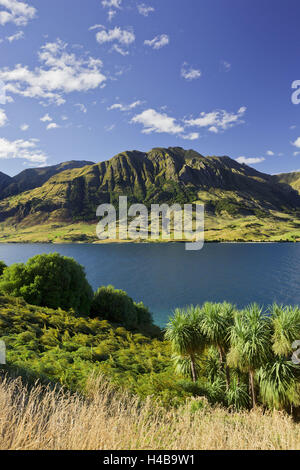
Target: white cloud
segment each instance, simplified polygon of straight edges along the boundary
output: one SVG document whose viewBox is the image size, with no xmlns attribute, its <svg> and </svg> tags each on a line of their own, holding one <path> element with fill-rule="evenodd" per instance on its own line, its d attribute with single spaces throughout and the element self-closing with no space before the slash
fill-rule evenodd
<svg viewBox="0 0 300 470">
<path fill-rule="evenodd" d="M 293 151 L 293 156 L 297 156 L 300 155 L 300 151 L 295 151 L 294 153 Z"/>
<path fill-rule="evenodd" d="M 136 7 L 138 8 L 138 12 L 142 15 L 146 17 L 150 15 L 149 14 L 155 11 L 155 9 L 154 8 L 143 3 L 144 4 L 140 4 Z"/>
<path fill-rule="evenodd" d="M 102 0 L 102 6 L 106 8 L 121 8 L 122 0 Z"/>
<path fill-rule="evenodd" d="M 207 127 L 209 131 L 214 133 L 218 133 L 220 129 L 225 130 L 234 126 L 235 125 L 243 123 L 242 117 L 243 117 L 246 111 L 247 107 L 242 107 L 235 113 L 230 113 L 225 110 L 218 110 L 207 113 L 201 112 L 199 118 L 186 120 L 184 121 L 187 126 L 204 128 Z"/>
<path fill-rule="evenodd" d="M 293 143 L 292 141 L 292 145 L 293 145 L 298 148 L 300 148 L 300 137 L 298 137 Z"/>
<path fill-rule="evenodd" d="M 266 153 L 266 155 L 270 156 L 274 156 L 275 155 L 273 151 L 272 150 L 268 150 Z"/>
<path fill-rule="evenodd" d="M 19 64 L 12 69 L 7 68 L 7 67 L 0 69 L 0 79 L 4 82 L 6 92 L 17 94 L 27 97 L 42 99 L 60 105 L 65 102 L 64 95 L 75 91 L 79 92 L 83 92 L 97 88 L 105 82 L 106 78 L 101 71 L 103 65 L 101 60 L 86 56 L 82 57 L 78 57 L 73 53 L 66 52 L 67 44 L 58 39 L 55 43 L 48 43 L 42 47 L 38 55 L 42 66 L 31 70 L 27 67 Z"/>
<path fill-rule="evenodd" d="M 117 52 L 123 56 L 125 56 L 129 55 L 129 52 L 126 50 L 122 48 L 117 44 L 114 44 L 112 48 L 112 50 L 116 51 Z"/>
<path fill-rule="evenodd" d="M 192 133 L 180 135 L 181 138 L 185 140 L 191 140 L 191 141 L 199 139 L 199 133 L 195 132 Z"/>
<path fill-rule="evenodd" d="M 11 42 L 22 39 L 25 37 L 23 31 L 20 31 L 14 34 L 15 35 L 7 36 L 6 39 L 10 42 Z"/>
<path fill-rule="evenodd" d="M 131 121 L 133 123 L 137 123 L 142 124 L 144 128 L 141 132 L 145 134 L 158 133 L 178 134 L 183 133 L 184 129 L 181 125 L 177 124 L 175 118 L 169 117 L 167 114 L 158 112 L 153 109 L 148 109 L 139 114 L 133 117 Z"/>
<path fill-rule="evenodd" d="M 29 125 L 27 124 L 23 124 L 20 126 L 20 130 L 23 131 L 27 131 L 29 129 Z"/>
<path fill-rule="evenodd" d="M 139 100 L 136 101 L 130 104 L 126 105 L 120 103 L 116 103 L 112 105 L 107 108 L 108 111 L 115 110 L 125 111 L 129 111 L 143 104 L 143 102 Z"/>
<path fill-rule="evenodd" d="M 8 120 L 5 112 L 3 109 L 0 109 L 0 127 L 2 127 L 6 124 Z"/>
<path fill-rule="evenodd" d="M 81 112 L 86 113 L 87 113 L 87 109 L 85 105 L 81 103 L 76 103 L 78 104 L 73 105 L 79 108 Z"/>
<path fill-rule="evenodd" d="M 41 118 L 40 117 L 40 121 L 45 122 L 49 122 L 53 121 L 52 117 L 50 117 L 48 113 L 46 114 Z"/>
<path fill-rule="evenodd" d="M 236 161 L 241 164 L 246 164 L 248 165 L 260 163 L 266 160 L 263 157 L 259 158 L 249 158 L 242 156 L 238 158 L 237 157 Z"/>
<path fill-rule="evenodd" d="M 42 151 L 37 148 L 37 144 L 38 140 L 36 139 L 23 140 L 21 139 L 14 141 L 10 141 L 4 138 L 0 138 L 0 159 L 13 159 L 17 158 L 27 160 L 31 162 L 38 163 L 46 163 L 47 157 Z"/>
<path fill-rule="evenodd" d="M 60 127 L 59 125 L 54 122 L 52 122 L 48 124 L 46 128 L 47 130 L 56 129 Z"/>
<path fill-rule="evenodd" d="M 103 27 L 102 26 L 103 29 L 96 34 L 96 39 L 99 44 L 102 44 L 110 42 L 117 42 L 123 45 L 123 46 L 127 46 L 131 44 L 135 41 L 135 36 L 132 30 L 123 30 L 119 27 L 116 27 L 112 29 L 108 30 L 107 30 Z"/>
<path fill-rule="evenodd" d="M 181 70 L 181 76 L 185 79 L 190 81 L 201 77 L 202 73 L 199 69 L 191 68 L 193 67 L 188 67 L 188 63 L 184 63 Z"/>
<path fill-rule="evenodd" d="M 151 40 L 145 40 L 144 43 L 146 45 L 153 48 L 153 49 L 157 50 L 169 44 L 170 40 L 168 35 L 164 34 L 157 36 Z"/>
<path fill-rule="evenodd" d="M 0 5 L 6 9 L 0 11 L 0 25 L 4 25 L 10 22 L 14 23 L 18 26 L 23 25 L 25 26 L 32 19 L 36 16 L 36 9 L 24 2 L 17 0 L 0 0 Z"/>
</svg>

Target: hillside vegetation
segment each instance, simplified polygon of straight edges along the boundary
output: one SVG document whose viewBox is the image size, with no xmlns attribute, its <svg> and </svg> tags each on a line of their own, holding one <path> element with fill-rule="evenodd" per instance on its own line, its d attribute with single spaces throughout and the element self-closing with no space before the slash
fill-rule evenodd
<svg viewBox="0 0 300 470">
<path fill-rule="evenodd" d="M 204 203 L 206 212 L 206 241 L 276 241 L 280 240 L 293 241 L 300 239 L 300 195 L 289 183 L 288 177 L 282 179 L 261 173 L 228 157 L 205 157 L 194 151 L 176 147 L 167 149 L 156 148 L 147 153 L 131 151 L 121 153 L 109 160 L 95 164 L 80 161 L 77 168 L 74 162 L 51 167 L 44 171 L 27 170 L 31 175 L 22 173 L 11 182 L 1 175 L 0 182 L 0 241 L 76 242 L 97 242 L 95 230 L 97 206 L 103 203 L 112 203 L 117 207 L 119 195 L 127 195 L 129 204 L 140 202 L 149 207 L 154 203 Z"/>
</svg>

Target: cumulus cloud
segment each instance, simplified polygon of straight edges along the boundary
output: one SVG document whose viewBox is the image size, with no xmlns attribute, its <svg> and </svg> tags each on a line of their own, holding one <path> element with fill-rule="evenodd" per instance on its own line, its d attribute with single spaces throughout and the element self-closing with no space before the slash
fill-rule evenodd
<svg viewBox="0 0 300 470">
<path fill-rule="evenodd" d="M 113 43 L 112 50 L 117 52 L 124 56 L 129 54 L 128 50 L 126 50 L 135 40 L 135 35 L 132 29 L 121 29 L 120 27 L 116 27 L 112 29 L 107 29 L 101 25 L 95 25 L 90 28 L 90 30 L 101 28 L 101 30 L 96 33 L 96 39 L 98 43 L 102 45 L 104 44 Z"/>
<path fill-rule="evenodd" d="M 24 27 L 31 20 L 36 16 L 36 9 L 32 6 L 31 6 L 24 2 L 17 0 L 0 0 L 0 7 L 4 7 L 4 10 L 0 10 L 0 25 L 5 25 L 11 22 L 19 26 L 23 25 Z"/>
<path fill-rule="evenodd" d="M 142 3 L 137 6 L 138 10 L 138 12 L 142 15 L 146 17 L 150 15 L 149 14 L 155 11 L 156 10 L 153 7 L 145 5 L 147 4 Z"/>
<path fill-rule="evenodd" d="M 181 77 L 189 81 L 200 78 L 202 74 L 202 72 L 198 69 L 194 69 L 196 68 L 189 67 L 187 63 L 184 63 L 181 70 Z"/>
<path fill-rule="evenodd" d="M 24 123 L 25 124 L 23 124 L 20 126 L 20 130 L 25 132 L 26 131 L 29 129 L 29 125 Z"/>
<path fill-rule="evenodd" d="M 52 117 L 50 117 L 48 113 L 46 114 L 42 117 L 41 116 L 40 121 L 45 122 L 49 122 L 53 121 Z"/>
<path fill-rule="evenodd" d="M 193 119 L 185 120 L 185 125 L 193 127 L 208 128 L 209 132 L 217 133 L 221 130 L 225 130 L 234 126 L 240 124 L 244 122 L 242 119 L 246 111 L 247 107 L 242 107 L 235 113 L 230 113 L 225 110 L 218 110 L 207 113 L 201 112 L 199 118 Z"/>
<path fill-rule="evenodd" d="M 293 143 L 292 141 L 292 145 L 293 145 L 298 148 L 300 148 L 300 137 L 298 137 Z"/>
<path fill-rule="evenodd" d="M 5 111 L 2 109 L 0 109 L 0 127 L 2 127 L 6 124 L 8 119 L 7 118 Z"/>
<path fill-rule="evenodd" d="M 242 156 L 238 158 L 237 157 L 236 161 L 241 164 L 246 164 L 248 165 L 260 163 L 264 161 L 266 159 L 262 157 L 260 158 L 249 158 Z"/>
<path fill-rule="evenodd" d="M 144 41 L 144 45 L 146 45 L 156 50 L 157 50 L 169 44 L 170 40 L 168 35 L 164 34 L 154 37 L 152 40 L 146 40 Z"/>
<path fill-rule="evenodd" d="M 48 130 L 56 129 L 60 127 L 59 125 L 54 122 L 52 122 L 48 124 L 46 128 Z"/>
<path fill-rule="evenodd" d="M 23 31 L 20 31 L 14 34 L 15 35 L 7 36 L 6 39 L 10 42 L 11 42 L 22 39 L 25 37 Z"/>
<path fill-rule="evenodd" d="M 45 163 L 47 159 L 46 154 L 37 148 L 38 139 L 34 139 L 24 140 L 20 139 L 15 141 L 10 141 L 4 138 L 0 138 L 0 159 L 15 159 L 15 158 L 27 160 L 34 163 Z"/>
<path fill-rule="evenodd" d="M 103 65 L 101 60 L 85 56 L 80 58 L 73 53 L 67 53 L 67 44 L 58 39 L 55 43 L 48 43 L 42 46 L 38 54 L 41 66 L 31 70 L 26 66 L 19 64 L 11 69 L 7 67 L 0 69 L 0 79 L 4 82 L 6 92 L 20 95 L 27 97 L 41 99 L 60 105 L 65 103 L 64 95 L 73 92 L 84 92 L 90 90 L 95 89 L 104 84 L 106 78 L 101 71 Z"/>
<path fill-rule="evenodd" d="M 191 141 L 199 139 L 199 133 L 197 132 L 192 132 L 194 133 L 184 134 L 180 135 L 181 138 L 185 140 L 191 140 Z"/>
<path fill-rule="evenodd" d="M 157 133 L 179 134 L 183 132 L 184 128 L 180 124 L 176 123 L 176 119 L 168 116 L 167 114 L 158 112 L 153 109 L 148 109 L 137 115 L 132 118 L 131 122 L 134 123 L 142 124 L 143 128 L 142 133 L 146 134 Z"/>
<path fill-rule="evenodd" d="M 103 29 L 96 34 L 96 39 L 99 44 L 103 44 L 109 42 L 117 42 L 125 46 L 129 45 L 135 41 L 135 37 L 134 33 L 130 30 L 123 30 L 119 27 L 116 27 L 112 29 L 108 30 L 103 27 L 101 28 Z"/>
<path fill-rule="evenodd" d="M 266 153 L 266 155 L 270 156 L 274 156 L 275 155 L 273 151 L 272 150 L 268 150 Z"/>
<path fill-rule="evenodd" d="M 143 104 L 143 102 L 139 100 L 127 105 L 119 103 L 116 103 L 112 105 L 107 108 L 108 111 L 115 110 L 125 111 L 129 111 Z"/>
</svg>

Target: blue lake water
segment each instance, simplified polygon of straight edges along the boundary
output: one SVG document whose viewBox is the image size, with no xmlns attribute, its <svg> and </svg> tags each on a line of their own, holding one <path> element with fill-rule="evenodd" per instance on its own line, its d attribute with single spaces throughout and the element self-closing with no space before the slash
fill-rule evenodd
<svg viewBox="0 0 300 470">
<path fill-rule="evenodd" d="M 206 244 L 200 252 L 186 252 L 184 244 L 131 244 L 82 245 L 77 244 L 61 245 L 39 244 L 0 244 L 0 259 L 9 264 L 16 262 L 24 262 L 29 258 L 37 254 L 55 252 L 74 258 L 85 267 L 88 279 L 94 289 L 102 285 L 111 284 L 126 291 L 135 301 L 142 301 L 151 309 L 156 323 L 161 326 L 165 325 L 174 308 L 209 301 L 230 301 L 241 307 L 255 301 L 267 307 L 274 301 L 285 304 L 300 305 L 300 244 L 287 243 L 283 244 Z"/>
</svg>

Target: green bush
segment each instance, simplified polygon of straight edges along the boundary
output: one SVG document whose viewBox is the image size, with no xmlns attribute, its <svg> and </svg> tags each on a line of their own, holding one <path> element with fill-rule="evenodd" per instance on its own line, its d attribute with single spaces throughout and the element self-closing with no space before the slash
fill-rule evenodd
<svg viewBox="0 0 300 470">
<path fill-rule="evenodd" d="M 20 263 L 14 264 L 4 270 L 3 274 L 0 281 L 0 291 L 15 297 L 23 297 L 25 301 L 33 305 L 43 306 L 56 309 L 61 308 L 65 310 L 73 309 L 76 313 L 88 315 L 93 295 L 92 290 L 85 276 L 84 268 L 71 258 L 64 257 L 56 253 L 52 254 L 48 254 L 38 255 L 28 260 L 26 264 Z"/>
<path fill-rule="evenodd" d="M 108 320 L 113 323 L 121 324 L 127 327 L 134 328 L 138 326 L 138 317 L 137 310 L 132 299 L 124 291 L 115 289 L 112 285 L 100 287 L 94 295 L 91 307 L 91 317 L 97 317 Z"/>
<path fill-rule="evenodd" d="M 91 307 L 91 317 L 105 319 L 113 323 L 122 325 L 130 329 L 138 329 L 142 331 L 145 328 L 153 326 L 152 316 L 147 307 L 145 307 L 143 303 L 135 303 L 128 295 L 125 291 L 119 290 L 110 285 L 111 286 L 106 286 L 100 287 L 94 295 L 94 298 Z"/>
</svg>

